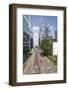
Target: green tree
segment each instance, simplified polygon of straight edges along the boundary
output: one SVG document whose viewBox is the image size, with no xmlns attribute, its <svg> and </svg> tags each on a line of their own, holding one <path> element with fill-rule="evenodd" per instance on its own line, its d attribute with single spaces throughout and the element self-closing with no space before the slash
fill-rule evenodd
<svg viewBox="0 0 68 90">
<path fill-rule="evenodd" d="M 43 49 L 44 53 L 44 55 L 48 56 L 52 56 L 52 50 L 53 52 L 52 47 L 52 41 L 49 39 L 43 39 L 40 44 L 40 48 Z"/>
</svg>

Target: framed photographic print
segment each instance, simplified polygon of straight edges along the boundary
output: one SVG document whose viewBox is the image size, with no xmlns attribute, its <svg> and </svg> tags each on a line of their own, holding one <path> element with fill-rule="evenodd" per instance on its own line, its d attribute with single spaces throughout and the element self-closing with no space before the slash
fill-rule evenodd
<svg viewBox="0 0 68 90">
<path fill-rule="evenodd" d="M 35 5 L 17 4 L 12 4 L 10 5 L 9 6 L 9 85 L 15 86 L 26 85 L 31 85 L 46 84 L 61 83 L 65 83 L 66 81 L 66 7 L 54 6 L 49 6 Z"/>
</svg>

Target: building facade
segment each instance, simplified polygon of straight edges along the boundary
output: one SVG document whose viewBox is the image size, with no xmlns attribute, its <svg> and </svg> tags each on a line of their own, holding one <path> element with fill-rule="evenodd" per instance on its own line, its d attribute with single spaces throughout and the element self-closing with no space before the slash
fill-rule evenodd
<svg viewBox="0 0 68 90">
<path fill-rule="evenodd" d="M 47 24 L 42 24 L 44 25 L 40 26 L 39 37 L 39 44 L 40 44 L 42 40 L 47 39 L 49 38 L 50 40 L 53 44 L 53 55 L 57 55 L 58 50 L 57 45 L 58 45 L 57 42 L 57 30 L 54 31 L 54 36 L 56 37 L 52 38 L 54 37 L 49 34 L 50 32 L 51 31 L 47 29 L 50 29 Z"/>
<path fill-rule="evenodd" d="M 49 35 L 50 31 L 50 26 L 49 28 L 48 23 L 44 23 L 40 26 L 39 37 L 39 44 L 43 39 L 47 39 L 52 37 Z"/>
<path fill-rule="evenodd" d="M 33 45 L 33 40 L 30 29 L 31 29 L 30 26 L 30 16 L 24 15 L 23 18 L 23 60 L 25 63 L 27 56 L 28 58 L 28 54 L 31 49 L 32 49 Z"/>
</svg>

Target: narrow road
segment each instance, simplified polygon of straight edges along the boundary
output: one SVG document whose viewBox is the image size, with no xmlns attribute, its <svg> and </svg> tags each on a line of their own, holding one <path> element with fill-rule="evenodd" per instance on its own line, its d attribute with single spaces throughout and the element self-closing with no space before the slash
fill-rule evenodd
<svg viewBox="0 0 68 90">
<path fill-rule="evenodd" d="M 57 66 L 56 66 L 46 57 L 41 56 L 40 54 L 40 50 L 39 50 L 36 48 L 32 50 L 32 56 L 29 57 L 27 61 L 28 61 L 25 66 L 24 70 L 23 71 L 24 74 L 43 74 L 52 73 L 56 73 L 57 71 Z"/>
</svg>

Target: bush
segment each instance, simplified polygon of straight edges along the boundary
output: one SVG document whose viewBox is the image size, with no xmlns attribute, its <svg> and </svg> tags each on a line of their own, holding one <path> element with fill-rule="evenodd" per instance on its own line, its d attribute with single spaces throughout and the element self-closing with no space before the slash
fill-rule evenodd
<svg viewBox="0 0 68 90">
<path fill-rule="evenodd" d="M 55 56 L 50 56 L 48 57 L 51 62 L 52 60 L 53 64 L 57 65 L 57 55 L 53 55 Z"/>
</svg>

